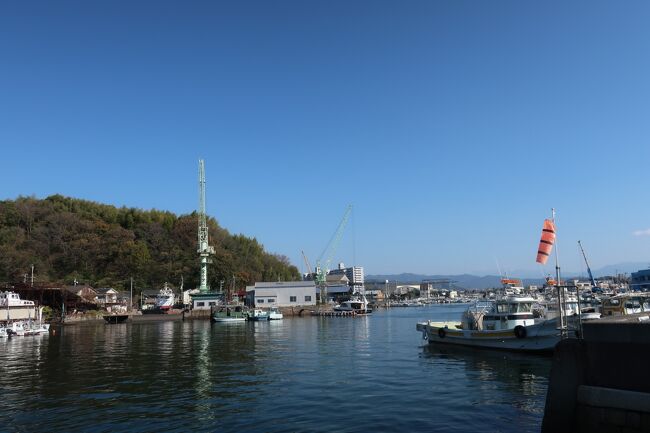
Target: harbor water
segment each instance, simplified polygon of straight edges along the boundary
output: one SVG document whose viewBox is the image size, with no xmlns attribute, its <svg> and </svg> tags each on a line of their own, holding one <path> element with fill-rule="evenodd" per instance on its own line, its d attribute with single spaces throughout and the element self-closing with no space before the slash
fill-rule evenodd
<svg viewBox="0 0 650 433">
<path fill-rule="evenodd" d="M 457 319 L 465 305 L 438 305 L 425 307 L 381 309 L 369 316 L 352 318 L 322 317 L 286 318 L 280 321 L 214 324 L 204 321 L 165 321 L 108 325 L 101 323 L 61 327 L 49 336 L 0 339 L 0 390 L 0 431 L 116 432 L 121 431 L 321 431 L 536 432 L 540 429 L 551 362 L 550 358 L 473 349 L 428 347 L 414 327 L 417 321 Z"/>
</svg>

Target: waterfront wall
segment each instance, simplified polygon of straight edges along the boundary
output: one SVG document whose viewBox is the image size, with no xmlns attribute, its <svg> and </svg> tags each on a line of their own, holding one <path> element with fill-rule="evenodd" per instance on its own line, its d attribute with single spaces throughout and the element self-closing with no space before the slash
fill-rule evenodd
<svg viewBox="0 0 650 433">
<path fill-rule="evenodd" d="M 643 314 L 588 322 L 584 324 L 584 339 L 568 339 L 560 342 L 555 349 L 542 427 L 542 433 L 568 431 L 597 433 L 604 432 L 650 432 L 650 371 L 648 357 L 650 353 L 650 321 L 639 321 Z"/>
</svg>

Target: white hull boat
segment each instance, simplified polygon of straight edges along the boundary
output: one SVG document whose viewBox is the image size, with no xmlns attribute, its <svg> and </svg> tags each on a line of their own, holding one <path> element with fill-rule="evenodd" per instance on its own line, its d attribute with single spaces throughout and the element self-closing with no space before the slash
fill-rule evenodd
<svg viewBox="0 0 650 433">
<path fill-rule="evenodd" d="M 253 321 L 268 321 L 269 319 L 269 312 L 258 309 L 254 309 L 252 313 L 249 313 L 248 318 L 248 320 Z"/>
<path fill-rule="evenodd" d="M 20 321 L 10 323 L 4 327 L 0 333 L 6 335 L 0 335 L 0 337 L 7 336 L 33 336 L 38 335 L 49 334 L 50 325 L 41 323 L 32 323 Z"/>
<path fill-rule="evenodd" d="M 215 323 L 228 323 L 245 322 L 247 318 L 243 317 L 213 317 L 212 320 Z"/>
<path fill-rule="evenodd" d="M 269 320 L 279 320 L 283 319 L 283 314 L 276 308 L 272 308 L 269 312 Z"/>
<path fill-rule="evenodd" d="M 535 319 L 532 310 L 534 299 L 529 297 L 519 296 L 507 296 L 493 301 L 478 303 L 471 306 L 463 314 L 460 322 L 434 322 L 430 321 L 417 323 L 416 328 L 430 344 L 453 344 L 467 346 L 509 350 L 537 352 L 550 352 L 561 339 L 557 319 Z"/>
<path fill-rule="evenodd" d="M 351 299 L 333 307 L 333 310 L 337 312 L 353 312 L 357 314 L 369 314 L 373 311 L 369 307 L 367 299 L 363 296 L 364 297 L 355 298 Z"/>
<path fill-rule="evenodd" d="M 557 320 L 551 319 L 532 325 L 515 329 L 495 330 L 485 330 L 457 329 L 456 324 L 429 322 L 424 322 L 416 324 L 416 329 L 423 333 L 423 337 L 431 344 L 452 344 L 466 346 L 508 350 L 538 352 L 550 352 L 560 340 L 559 332 L 557 328 Z"/>
<path fill-rule="evenodd" d="M 156 301 L 155 308 L 161 311 L 165 311 L 171 309 L 174 305 L 176 299 L 172 289 L 165 282 L 164 286 L 156 297 Z"/>
</svg>

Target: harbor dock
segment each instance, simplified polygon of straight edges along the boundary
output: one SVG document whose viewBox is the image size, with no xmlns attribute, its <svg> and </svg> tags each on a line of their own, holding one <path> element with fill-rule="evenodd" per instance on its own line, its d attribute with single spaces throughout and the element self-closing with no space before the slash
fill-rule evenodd
<svg viewBox="0 0 650 433">
<path fill-rule="evenodd" d="M 585 322 L 583 326 L 584 339 L 564 339 L 556 346 L 547 395 L 542 428 L 543 433 L 570 431 L 595 433 L 616 431 L 635 432 L 650 432 L 650 395 L 648 388 L 650 377 L 647 355 L 650 351 L 650 316 L 646 313 L 608 317 L 593 321 Z"/>
</svg>

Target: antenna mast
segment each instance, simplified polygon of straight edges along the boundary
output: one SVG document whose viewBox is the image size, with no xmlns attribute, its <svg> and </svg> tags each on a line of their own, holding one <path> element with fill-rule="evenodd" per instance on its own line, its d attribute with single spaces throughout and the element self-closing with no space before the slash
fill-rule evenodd
<svg viewBox="0 0 650 433">
<path fill-rule="evenodd" d="M 205 186 L 205 173 L 204 162 L 201 158 L 199 161 L 199 201 L 198 224 L 198 255 L 199 253 L 201 267 L 200 272 L 200 282 L 199 291 L 205 293 L 209 291 L 207 272 L 208 263 L 211 263 L 210 255 L 214 254 L 214 248 L 209 246 L 208 237 L 208 230 L 206 213 Z"/>
</svg>

